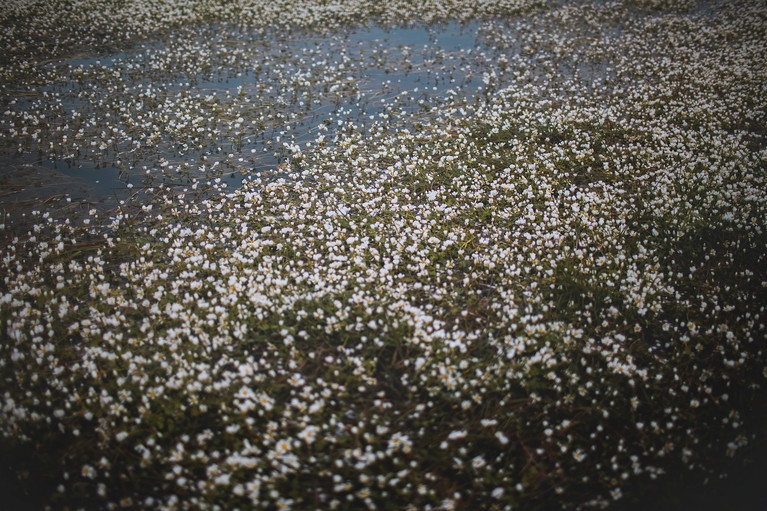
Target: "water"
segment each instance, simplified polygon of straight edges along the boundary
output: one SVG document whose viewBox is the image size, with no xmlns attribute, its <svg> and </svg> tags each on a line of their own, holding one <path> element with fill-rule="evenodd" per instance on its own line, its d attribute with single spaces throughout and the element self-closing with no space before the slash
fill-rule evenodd
<svg viewBox="0 0 767 511">
<path fill-rule="evenodd" d="M 78 197 L 77 192 L 65 192 L 74 199 L 99 201 L 106 198 L 110 198 L 126 190 L 127 180 L 121 178 L 122 170 L 113 166 L 97 166 L 84 163 L 71 166 L 61 160 L 46 160 L 41 163 L 43 167 L 56 171 L 70 178 L 68 182 L 81 191 Z"/>
<path fill-rule="evenodd" d="M 497 22 L 454 23 L 394 27 L 370 26 L 351 28 L 331 35 L 267 33 L 213 24 L 202 33 L 180 33 L 115 54 L 76 58 L 46 65 L 27 96 L 2 102 L 9 114 L 0 119 L 0 127 L 18 151 L 0 163 L 7 166 L 39 166 L 38 171 L 49 171 L 50 179 L 64 178 L 75 185 L 55 189 L 73 200 L 108 202 L 127 195 L 127 185 L 150 187 L 158 183 L 183 187 L 199 179 L 221 178 L 232 188 L 248 177 L 284 173 L 289 157 L 339 142 L 350 132 L 368 133 L 372 126 L 388 130 L 405 128 L 446 107 L 475 104 L 486 93 L 514 82 L 519 65 L 512 65 L 520 56 L 516 25 Z M 2 195 L 4 203 L 13 203 L 14 192 Z"/>
</svg>

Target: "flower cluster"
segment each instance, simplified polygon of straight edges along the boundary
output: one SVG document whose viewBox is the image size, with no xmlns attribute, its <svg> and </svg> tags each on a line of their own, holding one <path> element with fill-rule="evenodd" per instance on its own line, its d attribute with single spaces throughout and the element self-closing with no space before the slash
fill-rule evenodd
<svg viewBox="0 0 767 511">
<path fill-rule="evenodd" d="M 141 147 L 135 163 L 164 180 L 110 212 L 90 207 L 85 219 L 69 217 L 73 210 L 40 207 L 0 228 L 0 434 L 20 471 L 43 466 L 51 503 L 71 507 L 330 509 L 483 509 L 607 507 L 681 468 L 706 472 L 717 455 L 734 455 L 753 438 L 749 410 L 762 396 L 767 364 L 764 347 L 767 294 L 767 189 L 764 110 L 758 100 L 767 85 L 764 7 L 747 2 L 710 6 L 656 2 L 563 4 L 528 12 L 518 3 L 492 2 L 466 15 L 504 14 L 474 26 L 481 44 L 471 52 L 346 43 L 336 36 L 310 46 L 263 29 L 237 27 L 209 43 L 183 36 L 104 63 L 29 72 L 47 85 L 14 74 L 34 97 L 11 99 L 5 83 L 3 137 L 22 159 L 33 149 L 91 162 L 106 150 L 125 163 Z M 334 19 L 390 19 L 389 7 L 321 2 L 301 5 L 209 3 L 268 21 L 267 5 L 296 27 Z M 463 1 L 399 5 L 405 15 L 427 20 L 457 17 Z M 279 168 L 258 167 L 244 138 L 262 137 L 264 146 L 286 143 Z M 168 1 L 151 16 L 168 16 L 167 27 L 209 11 Z M 275 65 L 230 89 L 217 83 L 261 58 Z M 393 85 L 398 76 L 417 76 L 452 90 L 421 97 L 412 85 Z M 206 166 L 227 160 L 246 177 L 235 187 L 209 174 Z M 62 101 L 72 93 L 51 78 L 78 75 L 85 114 Z M 360 84 L 377 72 L 387 75 L 374 92 Z M 482 78 L 465 90 L 449 83 L 471 74 Z M 314 137 L 308 145 L 287 129 L 293 123 Z M 317 105 L 340 103 L 324 120 L 313 111 Z M 374 99 L 384 104 L 376 112 L 361 107 Z M 354 72 L 349 61 L 363 62 L 371 67 Z M 185 169 L 190 183 L 175 186 Z M 41 116 L 60 119 L 47 127 Z"/>
</svg>

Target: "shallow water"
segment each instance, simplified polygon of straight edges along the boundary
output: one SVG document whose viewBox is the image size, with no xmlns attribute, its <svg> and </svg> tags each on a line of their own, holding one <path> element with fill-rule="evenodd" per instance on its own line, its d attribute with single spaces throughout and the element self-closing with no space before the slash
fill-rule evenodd
<svg viewBox="0 0 767 511">
<path fill-rule="evenodd" d="M 244 176 L 278 171 L 293 147 L 305 149 L 322 135 L 322 144 L 333 139 L 341 129 L 364 130 L 375 122 L 404 122 L 406 117 L 423 113 L 459 97 L 471 101 L 482 81 L 476 78 L 487 66 L 486 47 L 479 36 L 480 23 L 448 23 L 432 26 L 414 25 L 396 28 L 376 26 L 361 27 L 327 37 L 303 34 L 285 37 L 211 25 L 202 37 L 179 36 L 112 55 L 81 56 L 45 66 L 50 82 L 32 88 L 29 94 L 8 105 L 19 114 L 43 115 L 47 126 L 31 141 L 23 134 L 8 137 L 20 147 L 14 156 L 2 159 L 5 167 L 35 167 L 53 181 L 59 173 L 74 179 L 77 185 L 57 187 L 56 191 L 71 199 L 103 203 L 123 194 L 129 182 L 153 181 L 176 182 L 180 178 L 168 169 L 183 166 L 194 179 L 220 175 L 232 186 L 237 186 Z M 39 181 L 25 183 L 22 176 L 19 192 L 36 187 L 38 200 L 46 200 L 47 187 L 41 187 Z M 185 115 L 194 115 L 203 127 L 185 123 Z M 15 193 L 4 196 L 5 204 L 13 203 Z"/>
<path fill-rule="evenodd" d="M 149 188 L 158 184 L 184 187 L 199 179 L 222 178 L 231 189 L 249 176 L 282 175 L 287 161 L 325 145 L 338 143 L 348 133 L 401 129 L 427 119 L 436 111 L 459 106 L 471 109 L 488 92 L 508 86 L 518 79 L 521 71 L 530 76 L 550 72 L 551 64 L 520 57 L 525 48 L 517 42 L 519 27 L 513 23 L 490 21 L 465 23 L 413 24 L 399 27 L 363 26 L 325 35 L 302 33 L 284 35 L 215 24 L 194 33 L 179 33 L 111 55 L 78 56 L 43 66 L 26 94 L 13 98 L 0 98 L 7 114 L 0 120 L 0 127 L 15 155 L 1 158 L 0 167 L 35 168 L 36 180 L 25 180 L 24 173 L 2 171 L 15 190 L 3 195 L 4 207 L 12 209 L 17 198 L 50 200 L 50 188 L 39 183 L 65 178 L 53 196 L 108 205 L 130 196 L 126 187 Z M 579 64 L 580 80 L 601 79 L 605 69 Z"/>
</svg>

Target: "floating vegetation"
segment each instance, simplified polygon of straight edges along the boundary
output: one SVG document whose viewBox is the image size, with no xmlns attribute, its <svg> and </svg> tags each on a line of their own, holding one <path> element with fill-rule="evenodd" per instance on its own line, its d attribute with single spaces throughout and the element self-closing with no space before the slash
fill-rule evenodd
<svg viewBox="0 0 767 511">
<path fill-rule="evenodd" d="M 16 154 L 6 160 L 53 167 L 67 174 L 83 174 L 83 162 L 92 169 L 112 168 L 111 185 L 100 198 L 90 189 L 88 198 L 104 200 L 133 181 L 148 189 L 155 181 L 177 183 L 204 177 L 233 177 L 275 172 L 289 157 L 300 158 L 304 149 L 334 141 L 344 132 L 369 129 L 393 118 L 416 120 L 446 103 L 467 102 L 483 86 L 480 79 L 472 77 L 487 69 L 491 60 L 477 35 L 480 25 L 449 23 L 432 29 L 422 26 L 355 28 L 333 36 L 280 37 L 218 25 L 175 37 L 166 43 L 145 44 L 139 49 L 106 58 L 77 58 L 44 65 L 37 79 L 46 86 L 34 87 L 25 99 L 9 98 L 3 126 L 11 139 L 16 140 Z M 436 41 L 437 31 L 444 42 Z"/>
<path fill-rule="evenodd" d="M 54 507 L 240 509 L 566 509 L 618 507 L 665 480 L 716 475 L 721 457 L 737 456 L 759 433 L 758 414 L 764 411 L 767 220 L 765 88 L 767 84 L 766 8 L 759 2 L 438 2 L 369 4 L 364 2 L 65 2 L 9 3 L 0 16 L 7 48 L 0 70 L 3 205 L 10 212 L 0 227 L 0 450 L 30 489 Z M 60 175 L 60 188 L 50 190 L 50 175 Z"/>
</svg>

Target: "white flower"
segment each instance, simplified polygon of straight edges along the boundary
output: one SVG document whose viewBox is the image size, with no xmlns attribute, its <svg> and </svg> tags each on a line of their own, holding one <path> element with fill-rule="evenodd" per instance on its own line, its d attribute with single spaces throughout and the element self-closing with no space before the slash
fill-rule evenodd
<svg viewBox="0 0 767 511">
<path fill-rule="evenodd" d="M 96 470 L 90 465 L 84 465 L 81 470 L 81 473 L 83 477 L 90 479 L 94 479 L 96 475 Z"/>
</svg>

